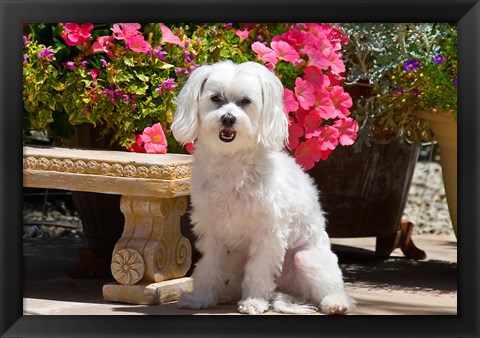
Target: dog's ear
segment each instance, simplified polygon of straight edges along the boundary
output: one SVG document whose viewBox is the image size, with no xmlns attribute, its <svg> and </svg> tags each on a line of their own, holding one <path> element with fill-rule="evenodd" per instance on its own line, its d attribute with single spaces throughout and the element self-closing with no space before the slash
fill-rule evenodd
<svg viewBox="0 0 480 338">
<path fill-rule="evenodd" d="M 259 124 L 258 141 L 263 144 L 266 148 L 279 151 L 286 145 L 288 138 L 288 118 L 286 113 L 285 113 L 283 101 L 284 90 L 281 82 L 275 74 L 262 65 L 258 64 L 260 73 L 259 75 L 262 89 L 263 104 L 259 119 Z"/>
<path fill-rule="evenodd" d="M 194 70 L 189 76 L 187 81 L 181 90 L 178 97 L 177 107 L 171 127 L 172 132 L 176 140 L 182 144 L 194 141 L 197 136 L 199 113 L 199 100 L 203 85 L 211 71 L 211 65 L 204 65 Z"/>
</svg>

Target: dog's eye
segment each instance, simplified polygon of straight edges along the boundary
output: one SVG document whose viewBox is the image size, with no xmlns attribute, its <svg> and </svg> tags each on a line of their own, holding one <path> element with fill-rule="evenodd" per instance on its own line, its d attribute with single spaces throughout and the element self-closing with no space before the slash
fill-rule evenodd
<svg viewBox="0 0 480 338">
<path fill-rule="evenodd" d="M 221 103 L 223 101 L 221 97 L 219 95 L 215 95 L 210 98 L 212 102 L 219 103 Z"/>
<path fill-rule="evenodd" d="M 240 105 L 244 106 L 250 104 L 251 102 L 251 100 L 247 98 L 243 98 L 240 102 Z"/>
</svg>

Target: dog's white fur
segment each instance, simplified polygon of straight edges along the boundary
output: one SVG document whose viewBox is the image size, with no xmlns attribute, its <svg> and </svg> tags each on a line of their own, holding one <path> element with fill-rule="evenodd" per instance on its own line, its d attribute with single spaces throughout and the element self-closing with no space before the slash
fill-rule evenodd
<svg viewBox="0 0 480 338">
<path fill-rule="evenodd" d="M 310 177 L 282 150 L 288 136 L 288 121 L 283 108 L 283 87 L 278 78 L 264 66 L 253 62 L 237 64 L 226 61 L 203 66 L 193 72 L 179 94 L 178 106 L 172 126 L 173 135 L 181 144 L 196 140 L 191 183 L 192 215 L 193 231 L 198 237 L 197 246 L 202 255 L 193 273 L 193 292 L 183 294 L 178 304 L 182 307 L 195 309 L 212 307 L 216 304 L 238 302 L 239 312 L 250 314 L 260 314 L 271 308 L 279 312 L 308 313 L 319 309 L 326 314 L 343 314 L 351 310 L 355 302 L 345 293 L 342 275 L 336 256 L 331 250 L 329 239 L 325 231 L 325 219 L 319 204 L 317 191 Z M 220 137 L 225 131 L 229 138 L 234 130 L 234 140 L 228 143 Z M 227 114 L 235 120 L 226 124 L 222 122 Z"/>
</svg>

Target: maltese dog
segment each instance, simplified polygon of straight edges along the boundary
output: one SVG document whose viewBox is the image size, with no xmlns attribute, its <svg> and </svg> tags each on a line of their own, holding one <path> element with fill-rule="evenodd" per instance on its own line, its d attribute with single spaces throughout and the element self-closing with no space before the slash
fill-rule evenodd
<svg viewBox="0 0 480 338">
<path fill-rule="evenodd" d="M 178 303 L 179 307 L 193 309 L 208 308 L 218 304 L 237 303 L 239 312 L 247 314 L 260 314 L 270 309 L 285 313 L 310 313 L 320 310 L 326 314 L 344 314 L 353 308 L 355 301 L 345 293 L 343 279 L 337 257 L 331 250 L 329 238 L 325 230 L 325 218 L 319 203 L 319 196 L 311 178 L 296 164 L 294 159 L 282 151 L 288 137 L 288 118 L 283 109 L 283 87 L 279 79 L 264 66 L 254 62 L 235 64 L 227 60 L 211 65 L 204 65 L 193 71 L 179 94 L 178 105 L 171 128 L 175 138 L 183 144 L 196 140 L 191 180 L 192 221 L 194 234 L 198 237 L 196 245 L 202 255 L 193 272 L 193 291 L 183 293 Z"/>
</svg>

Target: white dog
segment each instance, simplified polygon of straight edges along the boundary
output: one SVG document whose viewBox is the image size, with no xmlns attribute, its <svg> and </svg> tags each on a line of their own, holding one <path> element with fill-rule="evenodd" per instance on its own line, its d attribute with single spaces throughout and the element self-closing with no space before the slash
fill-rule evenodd
<svg viewBox="0 0 480 338">
<path fill-rule="evenodd" d="M 257 63 L 249 62 L 236 65 L 228 61 L 200 67 L 193 72 L 179 94 L 178 106 L 172 126 L 173 135 L 181 144 L 196 140 L 191 182 L 193 232 L 198 236 L 197 248 L 203 254 L 193 272 L 193 292 L 183 294 L 178 303 L 180 307 L 195 309 L 212 307 L 216 304 L 237 302 L 239 312 L 249 314 L 260 314 L 271 308 L 277 312 L 297 313 L 310 313 L 318 309 L 327 314 L 343 314 L 352 309 L 355 301 L 345 294 L 343 279 L 336 255 L 331 251 L 329 239 L 325 231 L 325 219 L 319 204 L 317 191 L 308 175 L 295 163 L 294 159 L 282 151 L 288 136 L 288 120 L 283 108 L 283 88 L 279 79 L 265 67 Z"/>
</svg>

